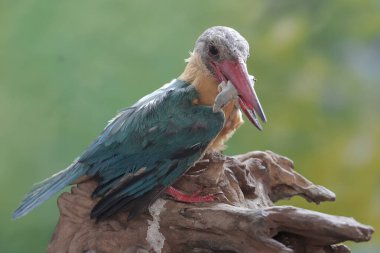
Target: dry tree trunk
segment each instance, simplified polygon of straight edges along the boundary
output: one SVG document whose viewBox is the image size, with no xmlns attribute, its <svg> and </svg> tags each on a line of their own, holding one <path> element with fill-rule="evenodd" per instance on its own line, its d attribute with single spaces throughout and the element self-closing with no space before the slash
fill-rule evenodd
<svg viewBox="0 0 380 253">
<path fill-rule="evenodd" d="M 271 253 L 280 252 L 313 253 L 351 252 L 345 245 L 335 245 L 348 240 L 358 242 L 370 240 L 373 228 L 359 223 L 352 218 L 330 215 L 291 206 L 274 206 L 273 202 L 297 195 L 316 203 L 335 200 L 335 194 L 322 186 L 315 185 L 294 171 L 292 161 L 269 151 L 257 151 L 232 157 L 215 154 L 209 155 L 199 162 L 175 184 L 175 187 L 189 193 L 200 191 L 204 194 L 218 193 L 218 200 L 212 203 L 188 204 L 177 202 L 164 197 L 154 202 L 146 213 L 127 223 L 127 212 L 121 212 L 108 220 L 97 223 L 89 218 L 90 211 L 97 201 L 89 197 L 96 186 L 96 181 L 86 181 L 71 189 L 71 193 L 64 193 L 59 197 L 58 204 L 60 211 L 60 218 L 48 249 L 48 253 L 91 253 L 143 253 L 152 252 L 156 253 L 179 252 L 210 253 L 214 252 L 227 253 L 239 253 L 254 252 Z"/>
</svg>

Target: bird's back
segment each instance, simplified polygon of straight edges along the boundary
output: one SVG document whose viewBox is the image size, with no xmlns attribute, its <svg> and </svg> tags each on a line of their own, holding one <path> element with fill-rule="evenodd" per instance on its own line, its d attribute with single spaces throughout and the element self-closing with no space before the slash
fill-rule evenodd
<svg viewBox="0 0 380 253">
<path fill-rule="evenodd" d="M 109 217 L 121 209 L 128 208 L 136 215 L 143 210 L 165 188 L 170 185 L 200 158 L 210 143 L 217 135 L 223 126 L 224 118 L 222 113 L 213 113 L 211 107 L 192 104 L 199 94 L 192 85 L 180 80 L 175 80 L 141 99 L 131 107 L 123 110 L 109 123 L 99 136 L 79 158 L 67 169 L 44 181 L 29 193 L 14 214 L 15 218 L 22 216 L 40 204 L 49 197 L 85 174 L 99 179 L 99 185 L 92 196 L 102 198 L 92 212 L 91 217 L 99 219 Z"/>
</svg>

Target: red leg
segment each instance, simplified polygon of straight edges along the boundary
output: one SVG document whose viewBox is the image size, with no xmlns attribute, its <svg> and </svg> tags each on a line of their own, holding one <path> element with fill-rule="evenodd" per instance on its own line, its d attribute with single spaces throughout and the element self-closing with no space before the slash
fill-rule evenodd
<svg viewBox="0 0 380 253">
<path fill-rule="evenodd" d="M 178 190 L 171 186 L 169 186 L 166 190 L 165 192 L 172 197 L 177 201 L 188 203 L 196 203 L 209 202 L 213 202 L 215 199 L 215 194 L 212 194 L 203 196 L 199 195 L 200 193 L 201 192 L 197 192 L 191 195 L 186 194 Z"/>
</svg>

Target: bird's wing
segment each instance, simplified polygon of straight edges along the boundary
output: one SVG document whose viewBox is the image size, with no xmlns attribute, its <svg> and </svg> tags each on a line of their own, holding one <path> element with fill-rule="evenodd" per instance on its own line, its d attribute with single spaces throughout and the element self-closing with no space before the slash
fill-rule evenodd
<svg viewBox="0 0 380 253">
<path fill-rule="evenodd" d="M 194 87 L 178 80 L 170 87 L 144 98 L 132 107 L 120 113 L 106 128 L 99 137 L 80 158 L 78 162 L 88 167 L 87 174 L 99 176 L 100 183 L 93 195 L 103 197 L 92 211 L 92 217 L 100 219 L 110 216 L 122 208 L 130 207 L 132 203 L 147 203 L 163 189 L 172 183 L 200 158 L 208 145 L 217 135 L 223 126 L 224 118 L 223 113 L 213 113 L 211 106 L 193 105 L 193 101 L 198 95 Z"/>
</svg>

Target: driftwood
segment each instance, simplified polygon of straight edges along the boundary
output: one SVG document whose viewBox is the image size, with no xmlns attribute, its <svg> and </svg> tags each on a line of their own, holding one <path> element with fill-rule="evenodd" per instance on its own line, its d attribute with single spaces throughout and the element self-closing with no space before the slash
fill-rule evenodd
<svg viewBox="0 0 380 253">
<path fill-rule="evenodd" d="M 351 218 L 331 215 L 290 206 L 274 206 L 273 202 L 297 195 L 316 203 L 335 200 L 335 194 L 322 186 L 315 185 L 303 177 L 294 170 L 292 161 L 269 151 L 263 152 L 258 151 L 232 157 L 215 154 L 209 155 L 199 162 L 175 184 L 175 187 L 189 193 L 216 194 L 218 200 L 212 203 L 192 204 L 180 203 L 163 196 L 153 203 L 147 212 L 127 223 L 128 212 L 121 212 L 108 220 L 97 222 L 89 218 L 90 211 L 97 201 L 90 198 L 91 193 L 96 186 L 96 181 L 90 180 L 79 184 L 71 189 L 71 193 L 63 193 L 58 200 L 60 218 L 48 248 L 48 253 L 91 253 L 113 253 L 182 252 L 211 253 L 256 252 L 269 253 L 280 252 L 313 253 L 351 252 L 346 246 L 336 244 L 349 240 L 357 242 L 369 241 L 374 230 L 369 226 L 363 225 Z"/>
</svg>

